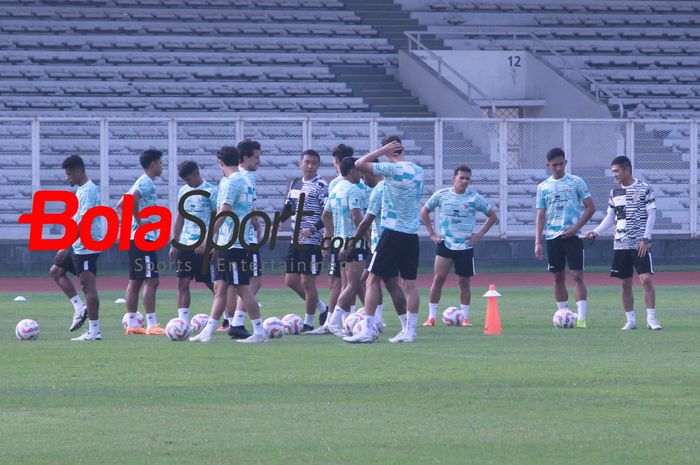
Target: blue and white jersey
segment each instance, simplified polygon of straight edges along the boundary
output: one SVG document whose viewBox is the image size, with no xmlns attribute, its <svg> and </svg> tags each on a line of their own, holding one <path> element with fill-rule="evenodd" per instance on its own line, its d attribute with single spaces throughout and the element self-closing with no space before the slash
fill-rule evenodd
<svg viewBox="0 0 700 465">
<path fill-rule="evenodd" d="M 148 207 L 157 205 L 157 193 L 155 185 L 152 179 L 148 175 L 144 174 L 139 177 L 129 190 L 128 193 L 133 195 L 137 190 L 140 194 L 138 205 L 139 212 Z M 157 240 L 159 234 L 159 230 L 148 232 L 145 236 L 146 240 L 153 241 Z M 140 221 L 144 224 L 155 222 L 158 216 L 151 216 Z M 136 221 L 134 219 L 132 226 L 131 238 L 133 241 L 135 233 L 138 228 Z"/>
<path fill-rule="evenodd" d="M 85 184 L 79 186 L 75 194 L 78 200 L 78 210 L 74 216 L 73 219 L 79 227 L 83 217 L 88 210 L 94 207 L 101 205 L 99 188 L 89 179 Z M 90 228 L 92 240 L 101 241 L 104 237 L 104 229 L 101 217 L 97 217 L 93 221 Z M 72 245 L 74 253 L 78 255 L 92 254 L 97 252 L 85 248 L 79 236 Z"/>
<path fill-rule="evenodd" d="M 334 231 L 334 236 L 346 239 L 354 237 L 356 227 L 352 217 L 351 210 L 355 209 L 359 209 L 361 213 L 364 211 L 366 203 L 365 191 L 349 181 L 341 179 L 330 193 L 328 200 L 324 209 L 332 213 L 333 217 Z"/>
<path fill-rule="evenodd" d="M 219 229 L 217 239 L 216 241 L 217 245 L 225 245 L 229 240 L 232 233 L 233 223 L 230 218 L 225 218 Z M 219 208 L 225 203 L 228 186 L 230 179 L 229 177 L 223 176 L 220 181 L 218 187 L 218 194 L 216 203 L 218 212 Z"/>
<path fill-rule="evenodd" d="M 256 207 L 257 196 L 256 189 L 256 172 L 239 167 L 239 172 L 247 178 L 252 186 L 253 190 L 253 211 Z M 246 237 L 246 244 L 257 244 L 257 234 L 253 225 L 252 221 L 247 222 Z"/>
<path fill-rule="evenodd" d="M 382 197 L 383 197 L 385 182 L 381 181 L 372 189 L 370 194 L 366 213 L 371 214 L 375 217 L 371 227 L 371 234 L 370 251 L 374 252 L 383 231 L 381 224 L 381 213 Z"/>
<path fill-rule="evenodd" d="M 431 212 L 439 208 L 438 220 L 439 234 L 444 240 L 445 246 L 451 250 L 465 250 L 473 248 L 469 243 L 474 228 L 476 211 L 480 211 L 485 214 L 492 208 L 484 197 L 475 191 L 468 189 L 462 194 L 456 194 L 451 187 L 441 189 L 435 192 L 425 204 L 425 208 Z"/>
<path fill-rule="evenodd" d="M 203 221 L 207 228 L 209 228 L 211 216 L 216 214 L 217 208 L 218 188 L 212 184 L 205 181 L 200 185 L 194 188 L 186 184 L 179 189 L 178 196 L 178 205 L 182 197 L 189 192 L 196 190 L 203 190 L 210 194 L 209 198 L 202 195 L 194 195 L 187 198 L 184 204 L 184 210 L 188 213 L 197 217 Z M 185 219 L 180 237 L 178 239 L 183 245 L 191 245 L 195 243 L 199 240 L 201 233 L 200 227 L 190 220 Z"/>
<path fill-rule="evenodd" d="M 410 234 L 416 234 L 420 225 L 420 220 L 419 216 L 421 207 L 420 201 L 424 182 L 423 175 L 423 169 L 414 163 L 406 161 L 396 163 L 384 162 L 372 164 L 374 173 L 383 175 L 385 184 L 384 193 L 382 197 L 381 222 L 382 228 Z"/>
<path fill-rule="evenodd" d="M 545 230 L 546 239 L 550 240 L 560 236 L 569 228 L 577 223 L 581 217 L 584 209 L 582 204 L 583 200 L 592 197 L 585 182 L 578 176 L 567 174 L 560 179 L 556 180 L 551 177 L 540 183 L 537 189 L 536 208 L 545 210 L 546 221 Z"/>
<path fill-rule="evenodd" d="M 234 213 L 238 218 L 240 223 L 253 209 L 254 195 L 254 189 L 247 177 L 239 172 L 235 172 L 229 178 L 219 196 L 219 206 L 223 204 L 229 205 Z M 221 239 L 216 242 L 220 245 L 226 244 L 232 237 L 232 233 L 236 233 L 235 241 L 230 248 L 242 248 L 239 238 L 240 234 L 239 231 L 235 231 L 232 219 L 229 224 L 226 240 Z"/>
</svg>

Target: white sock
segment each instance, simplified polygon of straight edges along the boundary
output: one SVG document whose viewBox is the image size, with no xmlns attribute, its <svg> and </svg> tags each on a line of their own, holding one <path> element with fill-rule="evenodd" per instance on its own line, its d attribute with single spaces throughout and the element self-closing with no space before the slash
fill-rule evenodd
<svg viewBox="0 0 700 465">
<path fill-rule="evenodd" d="M 567 309 L 569 308 L 568 303 L 568 301 L 563 301 L 565 302 L 557 302 L 557 305 L 558 309 Z"/>
<path fill-rule="evenodd" d="M 418 317 L 418 313 L 407 313 L 406 334 L 410 336 L 415 335 L 416 331 Z"/>
<path fill-rule="evenodd" d="M 429 303 L 429 317 L 435 319 L 437 315 L 438 307 L 439 304 L 435 303 Z"/>
<path fill-rule="evenodd" d="M 202 331 L 202 333 L 209 334 L 207 335 L 212 336 L 216 330 L 218 325 L 218 320 L 216 320 L 210 317 L 205 327 Z"/>
<path fill-rule="evenodd" d="M 350 312 L 355 313 L 356 311 L 356 307 L 354 304 L 350 306 Z"/>
<path fill-rule="evenodd" d="M 647 320 L 655 320 L 656 318 L 655 309 L 648 309 L 646 310 L 647 314 Z"/>
<path fill-rule="evenodd" d="M 634 310 L 630 310 L 632 311 L 627 311 L 625 312 L 627 319 L 628 322 L 631 323 L 636 323 L 635 312 Z"/>
<path fill-rule="evenodd" d="M 189 308 L 179 308 L 178 311 L 178 317 L 182 319 L 189 323 Z"/>
<path fill-rule="evenodd" d="M 231 326 L 243 326 L 245 322 L 245 320 L 246 312 L 242 310 L 236 310 L 231 320 L 230 321 Z"/>
<path fill-rule="evenodd" d="M 323 313 L 323 312 L 327 311 L 327 306 L 323 301 L 319 299 L 317 304 L 316 308 L 319 313 Z M 313 317 L 312 319 L 312 324 L 313 322 Z"/>
<path fill-rule="evenodd" d="M 304 324 L 308 326 L 313 326 L 314 322 L 314 315 L 312 314 L 305 314 L 304 320 Z M 325 308 L 324 306 L 324 310 L 325 312 Z"/>
<path fill-rule="evenodd" d="M 134 328 L 138 327 L 137 318 L 137 312 L 128 312 L 129 317 L 128 320 L 128 327 L 130 328 Z"/>
<path fill-rule="evenodd" d="M 365 320 L 366 324 L 364 333 L 366 334 L 370 332 L 371 328 L 374 328 L 374 316 L 370 316 L 366 315 Z"/>
<path fill-rule="evenodd" d="M 467 320 L 469 317 L 470 305 L 463 305 L 462 303 L 461 307 L 461 311 L 463 319 L 463 320 Z"/>
<path fill-rule="evenodd" d="M 340 327 L 342 323 L 342 319 L 343 315 L 346 312 L 341 307 L 337 306 L 336 307 L 330 317 L 330 321 L 329 324 L 336 327 Z"/>
<path fill-rule="evenodd" d="M 254 334 L 260 336 L 265 336 L 264 328 L 263 327 L 261 318 L 257 318 L 259 319 L 252 320 L 253 330 L 254 330 Z"/>
<path fill-rule="evenodd" d="M 404 332 L 406 331 L 407 323 L 407 315 L 405 314 L 401 314 L 403 315 L 399 315 L 399 319 L 401 324 L 402 330 Z"/>
<path fill-rule="evenodd" d="M 89 320 L 89 323 L 88 334 L 93 335 L 99 334 L 100 332 L 100 326 L 99 319 L 97 320 Z"/>
<path fill-rule="evenodd" d="M 578 315 L 578 319 L 583 320 L 587 319 L 586 318 L 587 306 L 587 300 L 581 300 L 576 302 L 577 306 Z"/>
<path fill-rule="evenodd" d="M 343 328 L 345 323 L 346 318 L 351 314 L 350 312 L 346 311 L 342 311 L 341 318 L 341 323 L 340 327 Z"/>
<path fill-rule="evenodd" d="M 84 304 L 81 299 L 79 295 L 76 294 L 75 296 L 70 299 L 75 311 L 81 311 L 84 306 Z"/>
<path fill-rule="evenodd" d="M 378 321 L 383 321 L 383 306 L 382 304 L 378 304 L 375 311 L 375 316 Z"/>
<path fill-rule="evenodd" d="M 229 317 L 225 319 L 228 321 L 228 322 L 230 326 L 235 326 L 233 325 L 234 317 Z"/>
<path fill-rule="evenodd" d="M 157 317 L 155 312 L 151 313 L 147 313 L 146 315 L 147 321 L 147 329 L 150 329 L 158 324 L 157 321 Z"/>
</svg>

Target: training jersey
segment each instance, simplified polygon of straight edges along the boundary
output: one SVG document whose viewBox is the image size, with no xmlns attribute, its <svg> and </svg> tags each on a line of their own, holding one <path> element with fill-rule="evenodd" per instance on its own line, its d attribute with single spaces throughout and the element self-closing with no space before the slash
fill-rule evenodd
<svg viewBox="0 0 700 465">
<path fill-rule="evenodd" d="M 89 179 L 85 184 L 79 186 L 75 194 L 78 200 L 78 210 L 73 217 L 74 222 L 79 226 L 85 213 L 92 208 L 101 205 L 99 188 Z M 91 236 L 94 241 L 101 241 L 104 237 L 104 229 L 101 216 L 93 220 L 90 228 Z M 84 247 L 79 234 L 77 240 L 72 244 L 73 252 L 78 255 L 93 254 L 98 252 L 90 250 Z"/>
<path fill-rule="evenodd" d="M 485 214 L 492 208 L 484 197 L 475 191 L 468 189 L 462 194 L 456 194 L 451 187 L 441 189 L 435 192 L 425 204 L 425 208 L 432 212 L 439 207 L 438 222 L 439 234 L 443 239 L 446 247 L 451 250 L 465 250 L 473 248 L 469 242 L 474 228 L 476 211 L 480 211 Z"/>
<path fill-rule="evenodd" d="M 253 189 L 253 211 L 256 207 L 257 196 L 256 187 L 256 172 L 239 167 L 239 172 L 243 175 L 247 177 Z M 246 226 L 246 243 L 251 244 L 257 244 L 258 241 L 256 232 L 252 221 L 249 221 Z"/>
<path fill-rule="evenodd" d="M 393 163 L 389 162 L 372 163 L 374 173 L 384 176 L 385 187 L 382 197 L 381 220 L 382 228 L 410 234 L 417 234 L 420 223 L 419 215 L 421 206 L 420 200 L 423 187 L 423 169 L 414 163 L 406 161 Z"/>
<path fill-rule="evenodd" d="M 303 211 L 312 212 L 314 215 L 306 216 L 302 216 L 301 220 L 300 230 L 316 227 L 316 233 L 306 238 L 299 236 L 296 241 L 301 244 L 320 245 L 323 237 L 323 224 L 321 220 L 321 216 L 328 196 L 328 182 L 318 175 L 310 180 L 305 180 L 301 177 L 293 179 L 289 184 L 285 202 L 284 211 L 285 215 L 291 215 L 293 229 L 297 219 L 298 202 L 301 194 L 304 193 L 305 197 Z"/>
<path fill-rule="evenodd" d="M 581 217 L 583 210 L 582 200 L 592 197 L 585 182 L 578 176 L 567 174 L 560 179 L 556 180 L 551 177 L 540 183 L 537 188 L 536 208 L 545 210 L 545 235 L 547 240 L 551 240 L 560 236 L 569 228 L 575 225 Z M 582 234 L 579 230 L 578 235 Z"/>
<path fill-rule="evenodd" d="M 136 191 L 140 191 L 140 197 L 138 205 L 139 212 L 150 206 L 157 206 L 157 193 L 155 185 L 152 179 L 148 175 L 144 174 L 138 178 L 129 190 L 128 193 L 133 195 Z M 150 231 L 145 235 L 145 239 L 151 241 L 157 240 L 159 234 L 159 230 L 154 231 Z M 158 216 L 156 215 L 141 220 L 142 224 L 153 223 Z M 131 239 L 133 240 L 138 226 L 134 218 L 132 224 Z"/>
<path fill-rule="evenodd" d="M 355 223 L 352 219 L 351 209 L 359 209 L 362 213 L 366 207 L 366 201 L 365 190 L 350 182 L 343 179 L 335 185 L 334 189 L 330 192 L 329 197 L 324 209 L 332 213 L 333 217 L 334 231 L 334 236 L 346 239 L 354 237 L 356 229 Z"/>
<path fill-rule="evenodd" d="M 211 216 L 216 214 L 217 208 L 218 192 L 218 188 L 209 182 L 205 181 L 197 187 L 191 187 L 187 184 L 183 185 L 179 190 L 178 195 L 178 206 L 182 197 L 189 192 L 196 190 L 202 190 L 211 194 L 208 198 L 202 195 L 193 195 L 187 198 L 184 203 L 184 211 L 197 217 L 204 222 L 206 228 L 209 228 Z M 180 237 L 178 238 L 179 242 L 185 245 L 191 245 L 197 242 L 201 236 L 202 232 L 199 226 L 189 219 L 185 219 Z"/>
<path fill-rule="evenodd" d="M 239 223 L 253 210 L 254 190 L 247 177 L 239 172 L 234 172 L 225 180 L 223 187 L 220 183 L 220 190 L 217 205 L 219 207 L 224 204 L 229 205 L 232 211 L 238 218 Z M 235 242 L 228 248 L 242 248 L 240 241 L 240 233 L 239 228 L 235 227 L 233 220 L 227 218 L 220 231 L 219 237 L 217 241 L 217 245 L 224 245 L 229 242 L 233 234 L 236 234 Z"/>
<path fill-rule="evenodd" d="M 381 206 L 385 183 L 381 181 L 373 188 L 368 188 L 370 191 L 366 213 L 371 214 L 375 217 L 371 226 L 371 232 L 370 251 L 374 252 L 383 231 L 381 224 Z"/>
<path fill-rule="evenodd" d="M 608 209 L 614 210 L 615 218 L 614 249 L 619 250 L 636 249 L 644 235 L 648 214 L 647 210 L 656 208 L 654 192 L 648 184 L 640 180 L 636 180 L 631 186 L 625 186 L 619 185 L 612 189 L 609 199 Z"/>
</svg>

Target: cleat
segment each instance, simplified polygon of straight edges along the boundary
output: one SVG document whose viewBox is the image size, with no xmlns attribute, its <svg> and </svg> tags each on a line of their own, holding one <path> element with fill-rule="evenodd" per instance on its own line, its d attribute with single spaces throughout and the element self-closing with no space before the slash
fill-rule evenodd
<svg viewBox="0 0 700 465">
<path fill-rule="evenodd" d="M 325 311 L 324 311 L 319 314 L 319 326 L 324 326 L 326 322 L 328 315 L 328 311 L 327 308 L 328 308 L 327 306 Z"/>
<path fill-rule="evenodd" d="M 127 328 L 125 332 L 127 334 L 147 334 L 147 330 L 145 328 L 141 327 L 136 327 L 132 328 Z"/>
<path fill-rule="evenodd" d="M 416 335 L 414 334 L 410 336 L 408 335 L 409 334 L 403 333 L 401 337 L 395 342 L 402 343 L 414 343 L 416 340 Z"/>
<path fill-rule="evenodd" d="M 368 334 L 363 332 L 356 335 L 343 337 L 343 341 L 350 343 L 373 343 L 377 338 L 372 334 Z"/>
<path fill-rule="evenodd" d="M 222 325 L 215 330 L 218 332 L 226 332 L 231 327 L 227 325 Z"/>
<path fill-rule="evenodd" d="M 239 326 L 232 326 L 230 325 L 227 330 L 227 334 L 233 339 L 245 339 L 253 335 L 243 325 Z"/>
<path fill-rule="evenodd" d="M 87 306 L 83 306 L 82 309 L 78 310 L 74 312 L 73 320 L 69 329 L 70 333 L 71 332 L 75 331 L 81 327 L 87 319 L 88 316 L 87 311 Z"/>
<path fill-rule="evenodd" d="M 164 328 L 161 328 L 159 324 L 156 324 L 156 325 L 152 327 L 147 329 L 146 332 L 147 335 L 152 335 L 156 336 L 165 335 L 166 333 Z"/>
<path fill-rule="evenodd" d="M 576 323 L 576 328 L 581 329 L 585 329 L 587 328 L 586 321 L 582 319 L 578 319 Z"/>
<path fill-rule="evenodd" d="M 249 337 L 245 339 L 240 339 L 235 342 L 251 344 L 260 343 L 264 343 L 268 342 L 268 337 L 254 334 Z"/>
<path fill-rule="evenodd" d="M 422 327 L 431 327 L 435 326 L 436 322 L 435 318 L 429 317 L 422 325 Z"/>
<path fill-rule="evenodd" d="M 324 335 L 331 334 L 330 330 L 329 330 L 328 326 L 323 325 L 318 328 L 317 329 L 304 332 L 305 335 Z"/>
<path fill-rule="evenodd" d="M 632 330 L 636 330 L 637 328 L 636 323 L 634 322 L 629 322 L 629 321 L 621 328 L 623 331 Z"/>
<path fill-rule="evenodd" d="M 338 337 L 346 337 L 347 335 L 342 328 L 337 326 L 331 325 L 328 326 L 328 331 L 332 334 Z"/>
<path fill-rule="evenodd" d="M 464 327 L 471 327 L 473 326 L 469 319 L 464 319 L 463 321 L 462 319 L 461 326 Z"/>
<path fill-rule="evenodd" d="M 88 333 L 90 332 L 85 332 L 85 333 L 78 337 L 70 339 L 72 340 L 70 341 L 101 341 L 102 339 L 101 333 L 99 333 L 92 335 Z"/>
<path fill-rule="evenodd" d="M 301 333 L 304 333 L 315 330 L 313 329 L 315 328 L 311 325 L 304 324 L 302 328 Z"/>
<path fill-rule="evenodd" d="M 662 327 L 659 322 L 655 319 L 648 319 L 647 322 L 647 329 L 652 330 L 660 330 L 663 328 Z"/>
<path fill-rule="evenodd" d="M 191 342 L 199 342 L 206 343 L 211 342 L 212 338 L 212 336 L 206 332 L 204 331 L 203 331 L 198 334 L 189 338 L 190 343 Z"/>
<path fill-rule="evenodd" d="M 404 336 L 405 332 L 402 330 L 395 336 L 387 340 L 391 343 L 400 343 Z"/>
</svg>

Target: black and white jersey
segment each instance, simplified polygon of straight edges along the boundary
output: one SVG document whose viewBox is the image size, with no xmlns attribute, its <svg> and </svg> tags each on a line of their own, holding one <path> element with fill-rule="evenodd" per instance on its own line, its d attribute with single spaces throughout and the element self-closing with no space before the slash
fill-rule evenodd
<svg viewBox="0 0 700 465">
<path fill-rule="evenodd" d="M 296 213 L 300 196 L 303 192 L 305 195 L 303 210 L 307 212 L 313 212 L 313 215 L 306 216 L 302 216 L 301 223 L 301 229 L 315 227 L 317 231 L 314 235 L 307 238 L 299 237 L 298 242 L 302 244 L 306 244 L 319 245 L 323 237 L 323 225 L 321 217 L 326 199 L 328 196 L 328 182 L 319 176 L 317 176 L 312 179 L 307 181 L 300 177 L 293 179 L 289 184 L 283 214 L 284 218 L 291 215 L 292 222 L 292 228 L 296 222 Z"/>
<path fill-rule="evenodd" d="M 636 249 L 644 234 L 648 217 L 647 209 L 656 208 L 655 201 L 655 196 L 651 187 L 646 183 L 637 179 L 632 185 L 628 186 L 619 185 L 612 189 L 609 200 L 609 208 L 614 210 L 615 218 L 614 250 L 621 250 Z"/>
</svg>

